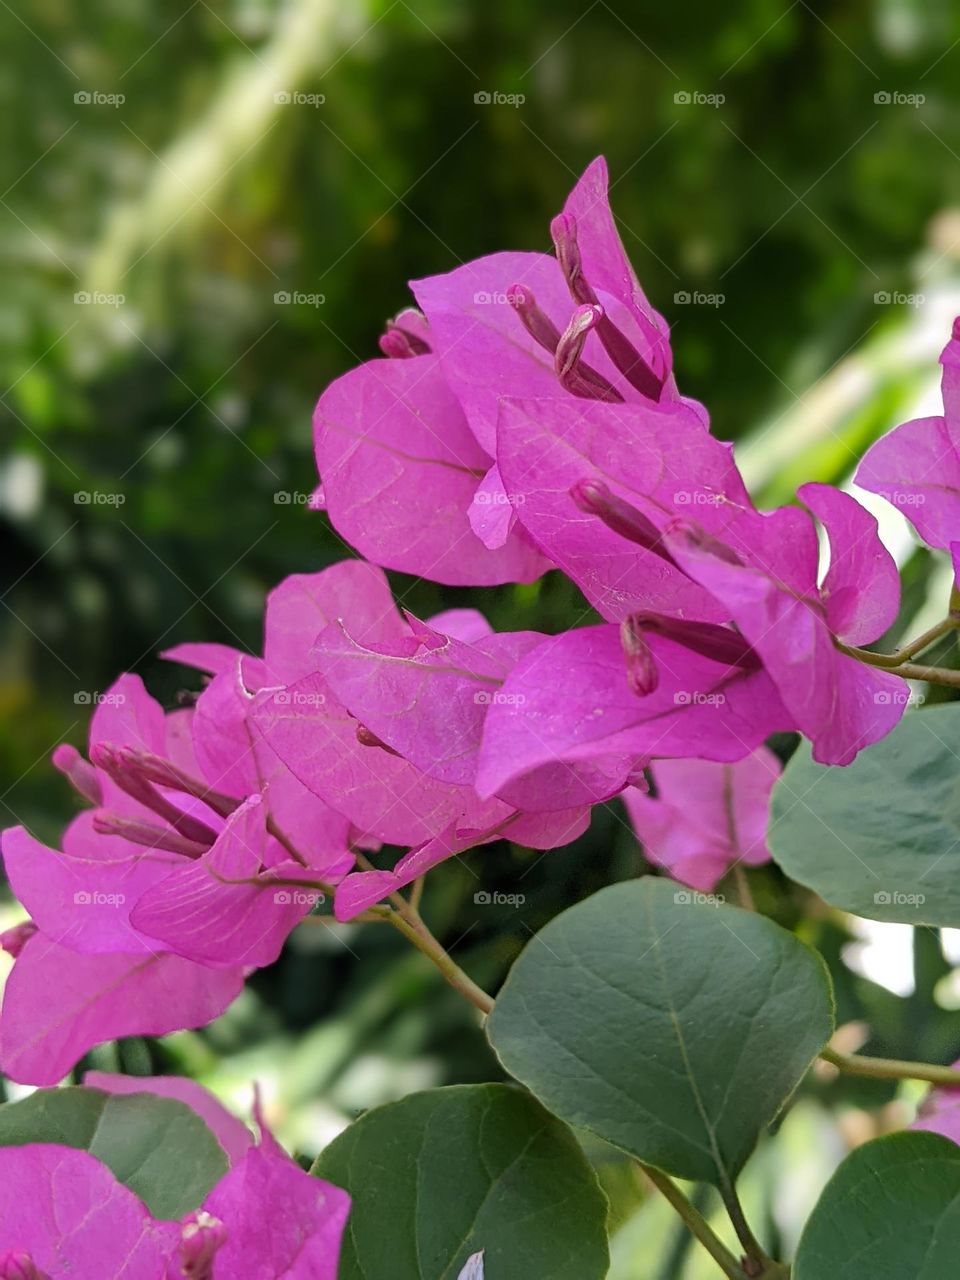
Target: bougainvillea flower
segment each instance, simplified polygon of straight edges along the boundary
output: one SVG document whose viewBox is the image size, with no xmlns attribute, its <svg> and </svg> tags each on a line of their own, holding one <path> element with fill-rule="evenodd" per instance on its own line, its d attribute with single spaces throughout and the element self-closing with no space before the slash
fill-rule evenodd
<svg viewBox="0 0 960 1280">
<path fill-rule="evenodd" d="M 266 808 L 259 795 L 254 795 L 229 817 L 215 844 L 197 860 L 185 861 L 140 896 L 130 916 L 135 929 L 181 957 L 218 967 L 263 967 L 275 961 L 291 929 L 322 899 L 316 888 L 316 871 L 289 857 L 278 857 L 283 847 L 270 840 L 266 826 Z M 304 882 L 303 890 L 289 887 Z"/>
<path fill-rule="evenodd" d="M 726 621 L 726 609 L 678 567 L 662 544 L 662 524 L 672 516 L 686 514 L 727 525 L 732 513 L 753 508 L 733 459 L 731 447 L 710 437 L 693 411 L 681 404 L 583 402 L 573 414 L 566 402 L 555 398 L 503 402 L 499 420 L 498 459 L 505 486 L 518 497 L 517 518 L 543 553 L 577 583 L 592 605 L 606 620 L 621 621 L 637 608 L 704 621 Z"/>
<path fill-rule="evenodd" d="M 923 540 L 932 546 L 946 549 L 960 539 L 960 320 L 954 320 L 951 338 L 941 354 L 943 414 L 913 420 L 899 426 L 876 442 L 866 453 L 854 477 L 859 485 L 886 498 L 910 520 Z"/>
<path fill-rule="evenodd" d="M 737 552 L 706 536 L 693 523 L 674 526 L 665 536 L 665 544 L 681 567 L 727 607 L 732 621 L 761 658 L 796 726 L 812 741 L 814 759 L 825 764 L 849 764 L 862 748 L 884 737 L 902 717 L 909 691 L 900 677 L 864 664 L 841 651 L 836 643 L 859 647 L 879 637 L 895 619 L 899 603 L 899 578 L 894 561 L 878 539 L 876 520 L 851 497 L 826 485 L 808 484 L 799 489 L 799 497 L 817 517 L 826 532 L 831 552 L 830 568 L 821 586 L 817 584 L 819 553 L 812 521 L 806 538 L 754 543 L 746 550 L 744 520 L 739 521 Z"/>
<path fill-rule="evenodd" d="M 698 759 L 658 760 L 648 769 L 657 792 L 655 797 L 636 788 L 627 788 L 623 797 L 631 822 L 649 860 L 666 869 L 672 878 L 706 893 L 736 864 L 755 866 L 770 860 L 766 839 L 772 789 L 782 767 L 778 759 L 767 747 L 761 747 L 735 763 L 715 763 Z"/>
<path fill-rule="evenodd" d="M 791 719 L 772 680 L 742 638 L 722 627 L 704 624 L 688 633 L 681 627 L 664 629 L 649 617 L 643 643 L 655 679 L 639 688 L 630 681 L 621 628 L 611 625 L 587 627 L 550 638 L 529 653 L 510 673 L 485 720 L 476 786 L 482 796 L 494 794 L 521 807 L 546 809 L 607 799 L 638 778 L 643 767 L 656 757 L 694 757 L 733 762 L 755 750 L 770 733 L 790 727 Z"/>
<path fill-rule="evenodd" d="M 154 953 L 81 954 L 57 944 L 38 931 L 4 946 L 15 953 L 15 964 L 5 984 L 0 1022 L 0 1069 L 16 1082 L 50 1086 L 61 1080 L 84 1053 L 108 1040 L 137 1035 L 161 1036 L 180 1029 L 202 1027 L 221 1014 L 241 991 L 244 977 L 242 969 L 210 968 L 170 954 Z"/>
<path fill-rule="evenodd" d="M 530 544 L 518 515 L 522 495 L 514 492 L 496 464 L 498 406 L 504 397 L 561 395 L 571 415 L 587 401 L 681 404 L 673 379 L 667 326 L 645 298 L 619 239 L 607 196 L 607 169 L 602 157 L 588 167 L 550 227 L 557 256 L 527 252 L 499 252 L 411 285 L 423 313 L 406 311 L 391 325 L 380 346 L 388 359 L 371 361 L 334 382 L 320 398 L 314 420 L 317 455 L 326 508 L 337 531 L 367 557 L 385 566 L 460 585 L 533 580 L 549 566 Z M 689 403 L 689 412 L 702 430 L 706 420 L 702 407 Z"/>
<path fill-rule="evenodd" d="M 791 717 L 792 724 L 813 740 L 815 758 L 824 763 L 848 764 L 861 748 L 887 734 L 906 705 L 906 687 L 898 677 L 866 666 L 837 647 L 861 646 L 878 638 L 896 617 L 900 584 L 895 564 L 878 539 L 876 521 L 851 497 L 824 485 L 804 485 L 799 495 L 824 527 L 831 547 L 831 566 L 822 586 L 818 586 L 819 550 L 815 522 L 798 506 L 761 514 L 752 507 L 727 447 L 646 407 L 592 403 L 563 431 L 556 400 L 505 402 L 501 410 L 500 463 L 503 473 L 527 485 L 522 516 L 535 540 L 563 565 L 604 615 L 629 622 L 653 591 L 671 617 L 733 624 L 763 663 Z M 550 460 L 563 459 L 562 480 L 555 481 Z M 703 750 L 689 754 L 720 758 Z"/>
<path fill-rule="evenodd" d="M 318 468 L 323 479 L 326 510 L 339 534 L 362 554 L 378 564 L 457 585 L 487 585 L 510 581 L 532 581 L 549 567 L 521 534 L 509 533 L 491 550 L 475 534 L 468 516 L 475 493 L 492 466 L 492 458 L 481 449 L 469 427 L 462 408 L 445 381 L 435 354 L 404 360 L 376 359 L 356 368 L 333 383 L 320 399 L 315 417 Z M 493 494 L 490 506 L 497 505 L 499 494 Z"/>
<path fill-rule="evenodd" d="M 135 1079 L 90 1072 L 85 1083 L 109 1092 L 152 1093 L 179 1099 L 194 1109 L 223 1145 L 229 1167 L 198 1208 L 177 1222 L 155 1220 L 140 1199 L 88 1152 L 46 1143 L 0 1149 L 0 1262 L 18 1263 L 22 1270 L 7 1269 L 10 1276 L 122 1276 L 137 1280 L 233 1280 L 284 1276 L 292 1280 L 336 1280 L 343 1233 L 350 1208 L 348 1193 L 303 1171 L 280 1147 L 256 1112 L 262 1135 L 257 1145 L 243 1126 L 200 1086 L 170 1078 L 154 1077 Z"/>
<path fill-rule="evenodd" d="M 410 848 L 391 871 L 355 873 L 338 884 L 335 902 L 336 916 L 346 920 L 450 856 L 505 835 L 532 847 L 547 848 L 566 843 L 582 832 L 590 818 L 586 807 L 565 804 L 548 817 L 526 813 L 496 797 L 479 798 L 473 785 L 483 722 L 503 680 L 520 656 L 543 639 L 529 632 L 494 635 L 479 614 L 456 610 L 425 623 L 395 610 L 384 579 L 382 588 L 392 621 L 379 635 L 355 635 L 349 616 L 323 629 L 313 650 L 318 672 L 281 690 L 261 690 L 250 715 L 256 730 L 307 787 L 349 816 L 356 830 L 371 838 Z"/>
<path fill-rule="evenodd" d="M 44 1144 L 0 1148 L 0 1263 L 6 1276 L 36 1278 L 71 1275 L 95 1277 L 123 1276 L 125 1280 L 155 1280 L 168 1274 L 167 1269 L 179 1246 L 180 1229 L 177 1223 L 155 1221 L 136 1195 L 116 1180 L 112 1172 L 86 1151 Z"/>
</svg>

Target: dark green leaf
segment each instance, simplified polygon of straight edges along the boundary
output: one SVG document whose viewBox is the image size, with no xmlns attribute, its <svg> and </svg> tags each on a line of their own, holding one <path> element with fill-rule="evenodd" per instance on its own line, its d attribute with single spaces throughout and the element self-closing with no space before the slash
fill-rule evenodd
<svg viewBox="0 0 960 1280">
<path fill-rule="evenodd" d="M 512 970 L 488 1021 L 488 1034 L 506 1069 L 568 1123 L 587 1128 L 645 1161 L 678 1176 L 729 1187 L 752 1150 L 761 1130 L 772 1121 L 832 1032 L 832 999 L 828 975 L 820 956 L 763 916 L 720 905 L 664 879 L 648 878 L 610 886 L 557 917 L 530 942 Z"/>
<path fill-rule="evenodd" d="M 803 1232 L 794 1269 L 794 1280 L 824 1280 L 825 1276 L 845 1280 L 944 1280 L 957 1274 L 960 1251 L 960 1146 L 937 1134 L 908 1131 L 876 1139 L 857 1149 L 842 1163 L 825 1188 Z"/>
<path fill-rule="evenodd" d="M 197 1208 L 213 1185 L 227 1172 L 227 1157 L 214 1136 L 196 1112 L 182 1102 L 149 1094 L 112 1095 L 93 1088 L 40 1089 L 24 1100 L 0 1107 L 0 1146 L 17 1146 L 33 1143 L 50 1143 L 85 1150 L 108 1166 L 119 1180 L 136 1193 L 158 1219 L 176 1219 Z"/>
<path fill-rule="evenodd" d="M 373 1110 L 352 1125 L 322 1153 L 312 1171 L 349 1191 L 354 1200 L 339 1275 L 344 1280 L 455 1280 L 470 1255 L 483 1249 L 486 1280 L 601 1280 L 607 1274 L 606 1203 L 595 1176 L 571 1131 L 524 1092 L 508 1085 L 476 1085 L 431 1090 Z"/>
<path fill-rule="evenodd" d="M 960 766 L 956 745 L 960 739 L 960 704 L 948 704 L 908 714 L 888 737 L 864 751 L 849 768 L 834 768 L 813 763 L 808 745 L 798 749 L 775 788 L 769 843 L 774 858 L 791 877 L 814 890 L 832 904 L 868 918 L 920 925 L 960 926 Z"/>
</svg>

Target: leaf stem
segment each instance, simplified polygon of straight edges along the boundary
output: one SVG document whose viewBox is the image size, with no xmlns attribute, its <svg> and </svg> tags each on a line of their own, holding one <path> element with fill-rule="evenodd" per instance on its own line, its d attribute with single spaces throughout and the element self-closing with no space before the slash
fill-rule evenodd
<svg viewBox="0 0 960 1280">
<path fill-rule="evenodd" d="M 899 1080 L 915 1079 L 946 1086 L 960 1087 L 960 1069 L 929 1063 L 880 1058 L 842 1053 L 828 1047 L 821 1051 L 820 1058 L 848 1074 L 878 1079 Z"/>
<path fill-rule="evenodd" d="M 720 1187 L 721 1196 L 731 1222 L 748 1258 L 762 1268 L 749 1274 L 763 1275 L 771 1268 L 776 1266 L 775 1260 L 768 1256 L 754 1235 L 747 1221 L 735 1189 L 731 1182 Z"/>
<path fill-rule="evenodd" d="M 746 1274 L 738 1261 L 722 1242 L 700 1213 L 677 1186 L 672 1179 L 654 1167 L 638 1162 L 640 1168 L 649 1180 L 672 1206 L 695 1238 L 699 1241 L 730 1280 L 746 1280 Z"/>
</svg>

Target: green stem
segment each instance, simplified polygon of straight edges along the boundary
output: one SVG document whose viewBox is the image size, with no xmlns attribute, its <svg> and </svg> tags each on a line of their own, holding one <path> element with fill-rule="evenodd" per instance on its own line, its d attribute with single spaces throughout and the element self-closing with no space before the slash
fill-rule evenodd
<svg viewBox="0 0 960 1280">
<path fill-rule="evenodd" d="M 960 671 L 948 668 L 929 666 L 912 663 L 904 663 L 897 668 L 895 673 L 907 679 L 913 679 L 952 688 L 960 687 Z"/>
<path fill-rule="evenodd" d="M 368 913 L 389 923 L 401 933 L 434 964 L 448 983 L 486 1015 L 493 1010 L 494 1000 L 458 966 L 427 926 L 413 902 L 406 899 L 398 892 L 388 895 L 392 906 L 381 905 L 372 907 Z M 374 870 L 373 864 L 361 853 L 356 852 L 357 864 L 367 870 Z"/>
<path fill-rule="evenodd" d="M 677 1213 L 694 1236 L 703 1246 L 730 1280 L 746 1280 L 746 1274 L 738 1261 L 717 1236 L 703 1217 L 671 1179 L 656 1168 L 641 1163 L 640 1168 Z"/>
<path fill-rule="evenodd" d="M 761 1276 L 777 1264 L 768 1256 L 757 1240 L 748 1224 L 735 1189 L 732 1184 L 720 1188 L 722 1198 L 731 1222 L 748 1258 L 757 1264 L 756 1275 Z"/>
<path fill-rule="evenodd" d="M 944 636 L 960 627 L 960 617 L 951 614 L 918 637 L 890 654 L 884 654 L 845 645 L 837 641 L 838 647 L 847 654 L 869 665 L 891 669 L 900 668 Z M 934 671 L 941 668 L 929 668 Z"/>
<path fill-rule="evenodd" d="M 928 1063 L 879 1058 L 842 1053 L 828 1047 L 821 1051 L 820 1057 L 847 1074 L 878 1079 L 897 1080 L 922 1080 L 938 1085 L 960 1087 L 960 1069 Z"/>
<path fill-rule="evenodd" d="M 756 911 L 756 906 L 746 873 L 740 862 L 734 864 L 733 875 L 741 908 L 751 911 Z"/>
<path fill-rule="evenodd" d="M 474 982 L 452 959 L 419 917 L 415 924 L 408 917 L 409 913 L 402 913 L 389 907 L 372 908 L 377 915 L 386 920 L 403 935 L 434 964 L 446 981 L 485 1015 L 489 1014 L 495 1005 L 493 999 Z"/>
</svg>

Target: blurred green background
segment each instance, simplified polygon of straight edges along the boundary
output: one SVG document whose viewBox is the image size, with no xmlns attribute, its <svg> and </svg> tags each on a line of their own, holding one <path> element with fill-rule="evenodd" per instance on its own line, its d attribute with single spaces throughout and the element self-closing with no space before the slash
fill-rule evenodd
<svg viewBox="0 0 960 1280">
<path fill-rule="evenodd" d="M 800 480 L 843 480 L 866 443 L 936 392 L 936 355 L 960 306 L 960 10 L 949 0 L 757 0 L 521 5 L 501 0 L 288 0 L 18 0 L 0 5 L 0 210 L 4 281 L 0 297 L 0 821 L 23 822 L 51 841 L 74 807 L 67 787 L 45 762 L 57 741 L 84 742 L 89 696 L 130 668 L 167 700 L 184 674 L 166 671 L 156 651 L 186 638 L 258 645 L 263 594 L 287 572 L 317 569 L 348 552 L 305 501 L 315 483 L 309 415 L 326 382 L 374 352 L 384 319 L 407 303 L 405 281 L 499 248 L 548 248 L 548 224 L 576 175 L 597 152 L 608 157 L 621 232 L 647 293 L 672 324 L 679 383 L 709 406 L 716 434 L 741 441 L 743 464 L 763 501 L 788 501 Z M 359 1108 L 422 1085 L 497 1074 L 471 1017 L 420 963 L 373 927 L 349 930 L 302 928 L 284 956 L 210 1033 L 103 1050 L 98 1061 L 191 1071 L 228 1089 L 264 1077 L 290 1142 L 310 1153 Z M 426 912 L 477 979 L 494 984 L 523 941 L 564 904 L 643 865 L 615 807 L 571 850 L 540 858 L 503 846 L 472 857 L 483 884 L 526 895 L 522 911 L 473 906 L 474 876 L 454 865 L 428 888 Z M 883 1052 L 948 1058 L 960 1039 L 958 1014 L 938 992 L 953 974 L 935 939 L 920 939 L 915 994 L 894 994 L 850 972 L 839 957 L 848 925 L 814 913 L 802 927 L 833 956 L 849 1018 L 868 1019 Z M 646 1278 L 711 1274 L 685 1254 L 656 1204 L 631 1226 L 638 1189 L 611 1157 L 605 1159 L 624 1229 L 619 1274 Z M 470 599 L 502 626 L 560 628 L 577 597 L 564 583 L 466 593 L 397 580 L 418 612 Z M 905 567 L 907 615 L 922 618 L 948 576 L 890 520 L 887 527 Z M 814 1191 L 841 1142 L 818 1134 L 823 1114 L 813 1096 L 803 1129 Z M 757 892 L 789 924 L 807 907 L 770 872 L 757 875 Z M 883 1090 L 849 1087 L 848 1103 L 888 1101 Z"/>
</svg>

